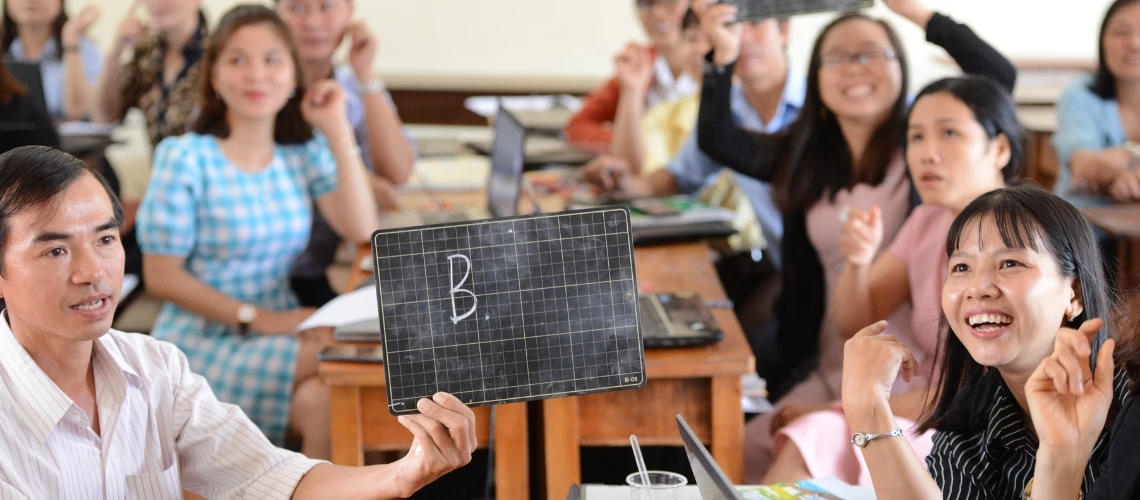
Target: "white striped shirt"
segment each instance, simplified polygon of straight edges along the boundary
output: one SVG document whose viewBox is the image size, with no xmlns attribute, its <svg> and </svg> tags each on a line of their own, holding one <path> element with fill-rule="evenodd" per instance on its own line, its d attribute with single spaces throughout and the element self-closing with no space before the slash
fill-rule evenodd
<svg viewBox="0 0 1140 500">
<path fill-rule="evenodd" d="M 989 400 L 987 427 L 981 432 L 970 435 L 954 432 L 936 431 L 933 437 L 933 450 L 926 460 L 928 470 L 941 489 L 944 500 L 977 500 L 1020 499 L 1028 482 L 1034 475 L 1036 454 L 1039 442 L 1026 423 L 1025 414 L 1003 381 Z M 1098 439 L 1085 470 L 1081 491 L 1086 493 L 1090 491 L 1108 457 L 1109 437 L 1113 422 L 1108 421 Z M 1114 379 L 1114 397 L 1116 405 L 1124 400 L 1128 392 L 1127 374 L 1118 367 Z M 991 370 L 992 376 L 1000 376 Z"/>
<path fill-rule="evenodd" d="M 190 371 L 185 356 L 175 346 L 144 335 L 123 333 L 114 330 L 94 341 L 93 358 L 100 433 L 92 432 L 88 416 L 48 378 L 11 333 L 5 314 L 0 315 L 0 500 L 179 498 L 184 489 L 209 498 L 290 498 L 300 479 L 319 462 L 273 446 L 237 406 L 218 402 L 204 378 Z"/>
</svg>

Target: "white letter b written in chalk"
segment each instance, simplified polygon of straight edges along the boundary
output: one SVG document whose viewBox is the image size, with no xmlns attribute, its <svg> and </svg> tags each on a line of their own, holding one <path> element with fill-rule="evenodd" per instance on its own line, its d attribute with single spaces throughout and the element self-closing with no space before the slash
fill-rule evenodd
<svg viewBox="0 0 1140 500">
<path fill-rule="evenodd" d="M 476 311 L 477 303 L 477 298 L 473 291 L 461 288 L 468 278 L 471 271 L 471 262 L 467 256 L 459 254 L 448 256 L 449 266 L 449 276 L 452 313 L 451 320 L 456 324 L 471 315 Z M 456 293 L 465 293 L 471 296 L 473 302 L 471 308 L 465 313 L 457 317 L 456 306 Z M 467 266 L 463 276 L 457 285 L 454 280 L 454 267 L 453 260 L 458 258 L 466 262 Z"/>
</svg>

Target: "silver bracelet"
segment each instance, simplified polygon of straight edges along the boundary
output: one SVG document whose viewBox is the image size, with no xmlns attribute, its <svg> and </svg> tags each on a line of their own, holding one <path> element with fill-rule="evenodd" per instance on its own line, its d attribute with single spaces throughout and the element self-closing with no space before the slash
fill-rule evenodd
<svg viewBox="0 0 1140 500">
<path fill-rule="evenodd" d="M 377 94 L 385 91 L 386 87 L 382 80 L 378 78 L 373 78 L 373 79 L 363 84 L 360 88 L 360 93 L 364 95 Z"/>
</svg>

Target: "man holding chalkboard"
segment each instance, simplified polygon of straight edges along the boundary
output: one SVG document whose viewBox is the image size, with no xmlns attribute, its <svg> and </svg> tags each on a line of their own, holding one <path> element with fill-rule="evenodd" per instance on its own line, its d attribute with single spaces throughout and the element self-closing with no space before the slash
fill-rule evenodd
<svg viewBox="0 0 1140 500">
<path fill-rule="evenodd" d="M 409 496 L 433 480 L 469 462 L 476 445 L 474 414 L 455 397 L 441 392 L 415 403 L 420 413 L 398 418 L 415 436 L 410 454 L 393 464 L 357 468 L 336 466 L 274 447 L 237 406 L 219 402 L 202 376 L 190 372 L 186 357 L 173 345 L 146 336 L 110 330 L 124 271 L 124 252 L 119 240 L 124 211 L 103 180 L 76 158 L 47 147 L 24 147 L 0 156 L 0 296 L 8 306 L 0 316 L 0 444 L 0 498 L 179 498 L 184 489 L 208 498 L 400 498 Z"/>
</svg>

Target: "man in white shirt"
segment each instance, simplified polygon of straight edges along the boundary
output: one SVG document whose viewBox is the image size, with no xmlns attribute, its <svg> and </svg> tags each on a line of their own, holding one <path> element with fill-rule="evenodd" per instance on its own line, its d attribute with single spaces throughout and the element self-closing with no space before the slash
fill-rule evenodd
<svg viewBox="0 0 1140 500">
<path fill-rule="evenodd" d="M 179 498 L 183 489 L 210 498 L 395 498 L 408 496 L 441 475 L 469 462 L 476 445 L 474 414 L 455 397 L 441 393 L 419 402 L 420 415 L 400 417 L 400 422 L 415 435 L 411 454 L 392 464 L 355 468 L 331 465 L 274 447 L 238 407 L 218 401 L 203 378 L 189 370 L 185 356 L 174 346 L 143 335 L 121 333 L 110 328 L 123 277 L 123 250 L 118 238 L 124 212 L 104 181 L 72 156 L 47 148 L 26 146 L 0 156 L 0 297 L 8 307 L 0 317 L 0 500 L 54 498 L 82 499 Z"/>
</svg>

